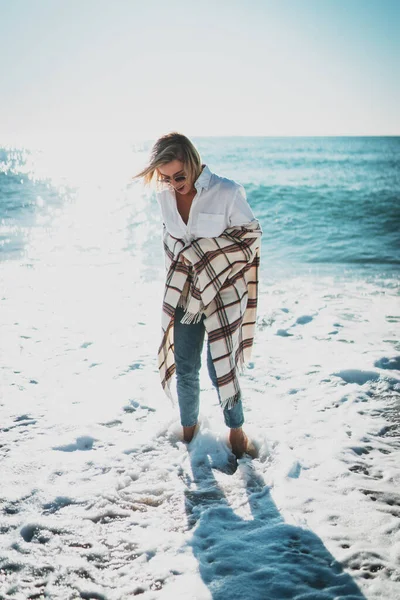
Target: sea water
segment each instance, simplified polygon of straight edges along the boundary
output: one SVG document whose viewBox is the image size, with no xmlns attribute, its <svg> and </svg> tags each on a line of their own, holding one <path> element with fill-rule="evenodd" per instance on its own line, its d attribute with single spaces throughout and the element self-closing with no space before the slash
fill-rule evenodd
<svg viewBox="0 0 400 600">
<path fill-rule="evenodd" d="M 53 598 L 98 597 L 116 600 L 139 594 L 144 598 L 249 598 L 257 600 L 304 597 L 390 599 L 399 596 L 399 428 L 400 362 L 399 323 L 400 137 L 273 138 L 261 137 L 192 138 L 210 170 L 243 183 L 250 204 L 263 229 L 258 313 L 253 358 L 242 381 L 247 431 L 260 452 L 257 460 L 242 459 L 235 471 L 216 395 L 203 370 L 200 429 L 189 449 L 182 443 L 178 413 L 161 392 L 157 365 L 164 269 L 161 239 L 161 220 L 154 194 L 132 178 L 146 163 L 154 140 L 112 140 L 101 138 L 45 147 L 3 147 L 0 151 L 0 313 L 1 493 L 0 595 L 24 599 L 41 593 Z"/>
<path fill-rule="evenodd" d="M 248 200 L 264 231 L 263 246 L 265 258 L 264 266 L 274 270 L 290 266 L 341 265 L 340 270 L 358 268 L 366 273 L 371 265 L 377 265 L 377 273 L 397 273 L 400 262 L 400 137 L 304 137 L 288 138 L 244 137 L 212 138 L 193 138 L 205 162 L 214 172 L 242 183 L 246 189 Z M 32 229 L 51 222 L 51 215 L 60 210 L 69 197 L 67 189 L 69 182 L 65 179 L 65 186 L 53 186 L 50 160 L 46 171 L 46 156 L 41 156 L 42 177 L 35 170 L 39 155 L 24 149 L 4 149 L 0 149 L 0 174 L 1 220 L 0 239 L 2 260 L 21 256 Z M 129 152 L 123 146 L 120 156 L 118 148 L 103 148 L 107 157 L 112 151 L 114 162 L 126 164 L 125 179 L 114 180 L 114 186 L 121 191 L 129 176 Z M 81 165 L 80 178 L 87 184 L 91 175 L 95 188 L 101 188 L 104 181 L 104 156 L 96 170 L 85 178 L 85 166 Z M 134 159 L 149 152 L 152 141 L 131 144 L 133 174 Z M 108 202 L 110 211 L 117 205 L 117 199 L 109 197 Z M 108 184 L 111 175 L 106 173 Z"/>
</svg>

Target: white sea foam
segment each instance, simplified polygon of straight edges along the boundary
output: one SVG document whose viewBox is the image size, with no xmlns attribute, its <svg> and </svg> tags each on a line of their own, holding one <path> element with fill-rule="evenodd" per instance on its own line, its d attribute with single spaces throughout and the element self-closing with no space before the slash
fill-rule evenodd
<svg viewBox="0 0 400 600">
<path fill-rule="evenodd" d="M 189 448 L 182 441 L 177 410 L 162 393 L 157 367 L 163 275 L 159 216 L 151 213 L 145 197 L 133 189 L 111 206 L 101 194 L 68 204 L 50 232 L 33 232 L 25 261 L 0 264 L 1 310 L 1 367 L 2 412 L 1 437 L 0 596 L 19 600 L 36 597 L 125 599 L 137 595 L 144 599 L 315 599 L 341 598 L 394 599 L 400 591 L 399 396 L 398 301 L 395 282 L 360 281 L 355 278 L 300 276 L 277 280 L 265 269 L 260 291 L 256 340 L 251 364 L 242 378 L 247 432 L 258 449 L 258 459 L 241 458 L 237 469 L 212 385 L 203 369 L 200 428 Z M 126 222 L 130 223 L 130 238 L 126 238 Z"/>
</svg>

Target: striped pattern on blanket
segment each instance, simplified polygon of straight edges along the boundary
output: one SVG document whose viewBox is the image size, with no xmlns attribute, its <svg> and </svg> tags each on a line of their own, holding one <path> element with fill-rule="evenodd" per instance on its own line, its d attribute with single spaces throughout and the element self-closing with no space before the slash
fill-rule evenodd
<svg viewBox="0 0 400 600">
<path fill-rule="evenodd" d="M 163 234 L 166 270 L 167 271 L 162 309 L 162 338 L 158 354 L 158 362 L 162 386 L 167 395 L 173 400 L 170 387 L 175 370 L 173 332 L 175 308 L 179 305 L 184 307 L 185 312 L 182 323 L 198 322 L 204 313 L 204 324 L 210 343 L 210 351 L 216 371 L 222 408 L 230 408 L 238 402 L 241 393 L 238 376 L 250 358 L 254 338 L 258 292 L 258 273 L 260 261 L 260 239 L 263 231 L 256 219 L 245 225 L 227 228 L 220 236 L 213 238 L 200 238 L 188 243 L 169 234 L 164 226 Z"/>
</svg>

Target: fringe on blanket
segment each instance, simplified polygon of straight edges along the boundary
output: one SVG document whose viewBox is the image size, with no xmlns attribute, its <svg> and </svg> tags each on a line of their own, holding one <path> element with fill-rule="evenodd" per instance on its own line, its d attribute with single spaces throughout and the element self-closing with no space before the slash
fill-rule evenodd
<svg viewBox="0 0 400 600">
<path fill-rule="evenodd" d="M 173 396 L 169 385 L 166 385 L 165 390 L 167 396 L 175 405 L 175 400 Z"/>
<path fill-rule="evenodd" d="M 187 297 L 182 293 L 180 298 L 178 302 L 178 306 L 183 308 L 186 311 L 181 320 L 181 323 L 188 324 L 194 323 L 198 323 L 201 319 L 204 313 L 204 308 L 202 305 L 198 313 L 191 313 L 187 311 Z"/>
<path fill-rule="evenodd" d="M 203 314 L 203 311 L 201 311 L 197 313 L 196 314 L 188 312 L 185 313 L 181 320 L 181 323 L 186 324 L 197 323 L 200 321 Z"/>
<path fill-rule="evenodd" d="M 226 409 L 224 408 L 231 409 L 238 403 L 241 396 L 240 392 L 239 392 L 224 401 L 221 401 L 221 405 L 223 411 L 224 410 Z"/>
</svg>

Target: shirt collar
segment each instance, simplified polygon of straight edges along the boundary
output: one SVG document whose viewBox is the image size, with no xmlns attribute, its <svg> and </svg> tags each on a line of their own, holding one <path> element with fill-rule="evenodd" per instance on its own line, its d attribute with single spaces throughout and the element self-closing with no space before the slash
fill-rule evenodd
<svg viewBox="0 0 400 600">
<path fill-rule="evenodd" d="M 203 169 L 201 173 L 195 182 L 194 185 L 197 190 L 203 188 L 207 190 L 209 187 L 210 181 L 212 174 L 212 173 L 207 165 L 205 164 Z"/>
</svg>

